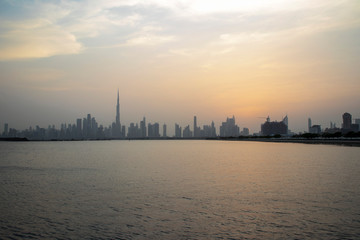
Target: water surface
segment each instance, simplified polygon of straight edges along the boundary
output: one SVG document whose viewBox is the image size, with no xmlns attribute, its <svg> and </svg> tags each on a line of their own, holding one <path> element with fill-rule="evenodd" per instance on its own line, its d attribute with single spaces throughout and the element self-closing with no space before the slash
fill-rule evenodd
<svg viewBox="0 0 360 240">
<path fill-rule="evenodd" d="M 334 146 L 279 143 L 210 141 L 180 141 L 99 141 L 65 142 L 0 142 L 0 238 L 115 239 L 345 239 L 360 239 L 360 148 Z"/>
</svg>

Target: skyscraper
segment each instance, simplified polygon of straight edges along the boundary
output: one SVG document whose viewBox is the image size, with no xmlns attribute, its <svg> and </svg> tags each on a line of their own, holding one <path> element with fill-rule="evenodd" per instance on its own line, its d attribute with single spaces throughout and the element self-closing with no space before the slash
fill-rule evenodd
<svg viewBox="0 0 360 240">
<path fill-rule="evenodd" d="M 175 137 L 177 138 L 181 138 L 182 134 L 182 128 L 177 124 L 175 124 Z"/>
<path fill-rule="evenodd" d="M 193 131 L 194 135 L 194 137 L 198 137 L 197 130 L 197 118 L 198 117 L 194 116 L 194 126 L 192 127 L 194 127 Z"/>
<path fill-rule="evenodd" d="M 143 119 L 140 123 L 140 125 L 141 137 L 145 138 L 147 136 L 146 131 L 146 120 L 144 116 Z"/>
<path fill-rule="evenodd" d="M 3 136 L 7 136 L 8 134 L 8 123 L 5 123 L 4 125 L 4 129 Z"/>
<path fill-rule="evenodd" d="M 91 118 L 91 114 L 87 114 L 86 125 L 86 136 L 88 139 L 91 135 L 92 130 L 91 132 L 92 127 L 91 125 L 92 121 Z"/>
<path fill-rule="evenodd" d="M 167 126 L 164 122 L 163 129 L 163 137 L 167 137 Z"/>
<path fill-rule="evenodd" d="M 113 137 L 119 138 L 120 136 L 121 138 L 121 130 L 120 117 L 120 113 L 119 96 L 119 90 L 118 88 L 117 97 L 116 112 L 116 116 L 115 123 L 113 123 Z"/>
<path fill-rule="evenodd" d="M 82 134 L 82 119 L 80 118 L 75 121 L 77 121 L 76 130 L 77 128 L 76 132 L 77 138 L 81 138 Z"/>
<path fill-rule="evenodd" d="M 240 134 L 240 129 L 235 123 L 235 118 L 234 116 L 231 118 L 227 118 L 226 122 L 222 122 L 222 124 L 220 127 L 220 137 L 238 137 Z"/>
<path fill-rule="evenodd" d="M 352 119 L 352 118 L 351 114 L 350 114 L 346 112 L 346 113 L 343 114 L 343 126 L 342 124 L 343 129 L 351 129 Z"/>
</svg>

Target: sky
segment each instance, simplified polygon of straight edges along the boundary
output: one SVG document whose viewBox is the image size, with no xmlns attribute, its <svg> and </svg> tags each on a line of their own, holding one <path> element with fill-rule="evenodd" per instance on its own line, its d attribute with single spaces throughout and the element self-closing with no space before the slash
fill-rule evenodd
<svg viewBox="0 0 360 240">
<path fill-rule="evenodd" d="M 116 95 L 119 88 L 121 123 L 128 126 L 132 122 L 140 122 L 144 115 L 148 122 L 167 123 L 170 136 L 175 123 L 192 126 L 193 116 L 197 116 L 199 126 L 210 124 L 213 119 L 217 127 L 228 117 L 235 116 L 239 128 L 248 127 L 251 133 L 259 131 L 265 117 L 280 121 L 287 114 L 289 118 L 289 129 L 295 132 L 307 130 L 307 119 L 311 116 L 313 124 L 319 124 L 324 128 L 328 127 L 331 120 L 341 127 L 343 112 L 350 112 L 354 118 L 360 118 L 360 0 L 180 0 L 176 1 L 162 0 L 83 0 L 72 1 L 64 0 L 0 0 L 0 131 L 4 123 L 9 123 L 9 127 L 23 129 L 37 125 L 45 128 L 50 124 L 73 123 L 91 113 L 99 123 L 108 126 L 115 120 Z"/>
</svg>

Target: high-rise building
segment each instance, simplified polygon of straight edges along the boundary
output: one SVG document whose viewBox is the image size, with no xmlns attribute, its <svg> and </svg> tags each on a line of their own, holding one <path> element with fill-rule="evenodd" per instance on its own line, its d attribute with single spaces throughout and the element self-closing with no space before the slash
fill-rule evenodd
<svg viewBox="0 0 360 240">
<path fill-rule="evenodd" d="M 343 117 L 343 123 L 342 128 L 345 129 L 351 129 L 352 119 L 352 118 L 351 114 L 350 114 L 346 112 L 347 113 L 344 113 L 342 117 Z"/>
<path fill-rule="evenodd" d="M 222 124 L 220 127 L 220 137 L 238 137 L 240 134 L 240 129 L 235 123 L 235 118 L 234 116 L 231 118 L 227 118 L 226 122 L 222 122 Z"/>
<path fill-rule="evenodd" d="M 308 118 L 308 131 L 310 134 L 310 130 L 312 126 L 312 123 L 311 118 Z"/>
<path fill-rule="evenodd" d="M 261 125 L 261 131 L 262 135 L 267 136 L 280 134 L 281 135 L 287 135 L 288 133 L 288 127 L 285 123 L 284 121 L 285 117 L 281 122 L 275 122 L 277 121 L 271 122 L 269 117 L 268 117 L 266 122 L 265 123 Z"/>
<path fill-rule="evenodd" d="M 309 133 L 316 134 L 320 134 L 321 132 L 321 126 L 319 125 L 314 125 L 310 127 L 309 132 Z"/>
<path fill-rule="evenodd" d="M 194 127 L 193 125 L 194 128 L 193 129 L 194 137 L 198 137 L 197 122 L 197 118 L 198 117 L 194 116 Z"/>
<path fill-rule="evenodd" d="M 160 130 L 159 123 L 155 123 L 153 124 L 154 132 L 154 137 L 158 138 L 159 136 L 160 138 Z"/>
<path fill-rule="evenodd" d="M 126 130 L 125 126 L 122 126 L 121 132 L 121 136 L 123 139 L 126 135 Z"/>
<path fill-rule="evenodd" d="M 119 90 L 118 88 L 117 96 L 116 113 L 116 115 L 115 122 L 112 127 L 113 137 L 118 138 L 122 136 L 121 131 L 120 116 L 120 112 L 119 95 Z"/>
<path fill-rule="evenodd" d="M 167 137 L 167 125 L 165 124 L 163 124 L 163 137 Z"/>
<path fill-rule="evenodd" d="M 128 138 L 140 138 L 142 137 L 140 128 L 139 127 L 137 123 L 136 124 L 132 123 L 130 123 L 130 126 L 128 128 L 128 135 L 127 133 Z"/>
<path fill-rule="evenodd" d="M 360 131 L 360 119 L 355 119 L 355 124 L 359 125 L 358 126 L 358 130 L 356 131 Z"/>
<path fill-rule="evenodd" d="M 91 118 L 91 114 L 87 114 L 87 118 L 86 120 L 87 126 L 86 124 L 87 133 L 86 137 L 89 138 L 91 136 L 92 130 L 91 125 L 92 121 Z"/>
<path fill-rule="evenodd" d="M 83 125 L 82 123 L 83 131 L 83 137 L 86 138 L 87 136 L 87 119 L 85 118 L 83 118 Z"/>
<path fill-rule="evenodd" d="M 5 123 L 4 126 L 4 130 L 3 134 L 4 136 L 8 136 L 8 123 Z"/>
<path fill-rule="evenodd" d="M 243 131 L 241 131 L 241 135 L 244 136 L 249 136 L 249 129 L 247 128 L 243 128 Z"/>
<path fill-rule="evenodd" d="M 96 138 L 97 137 L 96 134 L 97 136 L 98 125 L 96 121 L 95 117 L 92 117 L 91 122 L 91 136 L 92 138 Z"/>
<path fill-rule="evenodd" d="M 158 123 L 154 123 L 154 124 L 149 123 L 148 126 L 148 137 L 151 138 L 156 138 L 160 137 L 159 130 L 159 125 Z"/>
<path fill-rule="evenodd" d="M 177 124 L 175 124 L 175 137 L 177 138 L 181 138 L 182 134 L 182 128 Z"/>
<path fill-rule="evenodd" d="M 183 131 L 183 138 L 191 138 L 192 137 L 192 133 L 190 129 L 190 126 L 189 125 L 185 127 Z"/>
<path fill-rule="evenodd" d="M 215 126 L 214 121 L 212 121 L 211 126 L 211 137 L 216 137 L 216 130 Z"/>
<path fill-rule="evenodd" d="M 147 136 L 146 133 L 146 120 L 144 116 L 143 119 L 140 123 L 140 125 L 141 137 L 145 138 Z"/>
<path fill-rule="evenodd" d="M 77 118 L 77 123 L 76 127 L 77 131 L 76 129 L 77 135 L 76 133 L 77 137 L 77 138 L 81 138 L 82 134 L 82 120 L 80 117 L 78 120 Z"/>
</svg>

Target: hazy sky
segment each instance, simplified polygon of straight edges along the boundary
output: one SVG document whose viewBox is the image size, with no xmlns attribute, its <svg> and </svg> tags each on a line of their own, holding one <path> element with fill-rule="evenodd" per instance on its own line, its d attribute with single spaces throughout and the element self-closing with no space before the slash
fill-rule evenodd
<svg viewBox="0 0 360 240">
<path fill-rule="evenodd" d="M 307 118 L 312 117 L 313 123 L 327 127 L 331 121 L 341 124 L 341 114 L 348 111 L 355 118 L 360 118 L 360 0 L 181 0 L 177 1 L 161 0 L 130 0 L 106 1 L 92 0 L 82 1 L 0 0 L 0 124 L 8 122 L 10 127 L 21 129 L 37 125 L 45 128 L 50 124 L 75 123 L 75 119 L 91 113 L 99 123 L 108 126 L 115 118 L 116 92 L 119 87 L 121 106 L 121 122 L 127 125 L 131 122 L 139 122 L 144 115 L 151 122 L 167 123 L 171 130 L 175 122 L 184 126 L 192 123 L 193 116 L 197 115 L 199 125 L 210 124 L 213 119 L 217 127 L 227 118 L 235 114 L 237 125 L 250 128 L 250 132 L 258 132 L 264 117 L 270 115 L 272 120 L 280 120 L 288 113 L 290 130 L 297 131 L 307 130 Z"/>
</svg>

